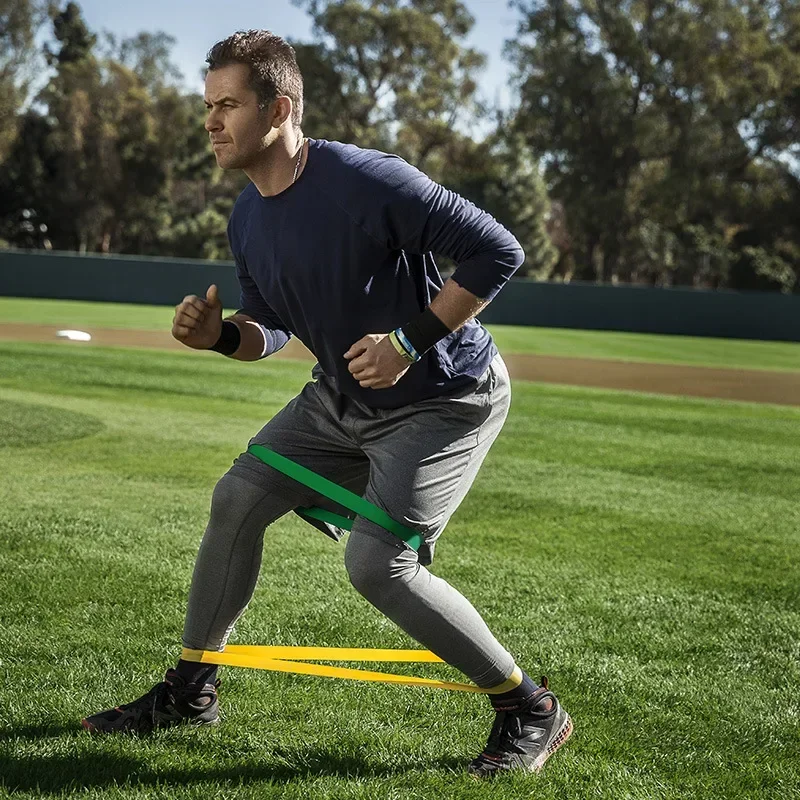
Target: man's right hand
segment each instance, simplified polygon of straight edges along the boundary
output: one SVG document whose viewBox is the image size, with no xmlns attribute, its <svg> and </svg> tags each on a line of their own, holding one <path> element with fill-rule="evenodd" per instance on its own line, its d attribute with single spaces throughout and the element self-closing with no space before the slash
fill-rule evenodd
<svg viewBox="0 0 800 800">
<path fill-rule="evenodd" d="M 218 296 L 218 290 L 216 285 L 211 285 L 207 291 L 205 299 L 192 295 L 186 296 L 182 302 L 176 306 L 172 329 L 173 337 L 187 346 L 196 349 L 208 349 L 218 342 L 222 328 L 222 306 Z"/>
</svg>

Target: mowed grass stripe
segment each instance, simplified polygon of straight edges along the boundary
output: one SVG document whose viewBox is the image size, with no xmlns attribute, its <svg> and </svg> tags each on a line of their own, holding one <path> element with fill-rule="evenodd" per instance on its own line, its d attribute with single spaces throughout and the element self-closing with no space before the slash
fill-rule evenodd
<svg viewBox="0 0 800 800">
<path fill-rule="evenodd" d="M 80 329 L 80 325 L 137 330 L 167 330 L 171 329 L 175 306 L 155 306 L 132 304 L 92 302 L 65 300 L 17 298 L 0 298 L 0 323 L 32 323 L 61 325 Z M 176 304 L 182 301 L 182 297 L 175 300 Z M 233 313 L 235 308 L 226 312 Z"/>
<path fill-rule="evenodd" d="M 0 699 L 0 786 L 17 797 L 430 798 L 786 798 L 798 795 L 800 597 L 797 590 L 800 472 L 800 409 L 684 399 L 517 383 L 509 422 L 439 545 L 434 570 L 472 599 L 499 637 L 534 675 L 545 672 L 576 720 L 576 736 L 540 777 L 511 776 L 487 786 L 465 779 L 462 766 L 482 747 L 491 719 L 483 697 L 228 669 L 222 674 L 225 724 L 217 731 L 171 731 L 147 740 L 92 739 L 77 728 L 80 716 L 137 696 L 155 682 L 177 652 L 193 561 L 207 518 L 212 486 L 262 423 L 295 393 L 308 377 L 308 363 L 282 362 L 242 365 L 209 356 L 0 344 L 0 419 L 24 429 L 30 446 L 0 446 L 5 481 L 0 484 L 0 623 L 3 634 Z M 236 627 L 236 642 L 396 647 L 415 646 L 349 587 L 340 548 L 291 515 L 267 529 L 262 575 L 250 608 Z M 397 665 L 419 675 L 459 679 L 446 665 Z M 59 409 L 73 422 L 75 438 L 49 439 Z"/>
<path fill-rule="evenodd" d="M 706 337 L 694 337 L 499 325 L 490 325 L 490 330 L 502 352 L 702 366 L 789 371 L 800 371 L 800 343 L 729 340 Z M 174 311 L 173 307 L 14 298 L 0 298 L 0 323 L 29 323 L 61 325 L 74 328 L 91 327 L 170 331 Z M 224 313 L 234 313 L 232 308 Z"/>
<path fill-rule="evenodd" d="M 488 326 L 502 352 L 537 354 L 554 356 L 622 360 L 626 361 L 731 368 L 800 371 L 800 342 L 777 342 L 669 335 L 514 326 Z"/>
</svg>

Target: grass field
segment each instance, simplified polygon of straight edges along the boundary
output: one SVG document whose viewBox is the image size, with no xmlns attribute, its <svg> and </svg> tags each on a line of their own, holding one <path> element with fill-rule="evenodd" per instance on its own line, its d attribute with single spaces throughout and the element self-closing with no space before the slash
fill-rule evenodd
<svg viewBox="0 0 800 800">
<path fill-rule="evenodd" d="M 222 671 L 224 724 L 214 731 L 172 730 L 148 739 L 92 738 L 78 726 L 81 716 L 135 698 L 157 681 L 176 656 L 193 562 L 215 482 L 249 438 L 308 379 L 309 363 L 282 361 L 245 365 L 207 354 L 0 342 L 0 575 L 0 795 L 27 798 L 463 798 L 542 799 L 800 798 L 800 408 L 706 401 L 516 383 L 511 416 L 471 492 L 442 538 L 433 569 L 472 599 L 499 637 L 535 677 L 544 671 L 576 722 L 576 734 L 539 777 L 508 776 L 487 785 L 466 778 L 462 767 L 482 748 L 491 720 L 484 697 L 233 669 Z M 293 517 L 269 528 L 262 574 L 254 599 L 233 636 L 240 643 L 389 647 L 414 646 L 351 589 L 342 565 L 342 549 Z M 752 357 L 746 343 L 726 342 L 718 350 L 742 365 Z M 460 680 L 450 667 L 408 665 L 408 673 Z M 147 309 L 117 309 L 114 325 L 144 323 Z M 542 331 L 535 329 L 518 346 L 539 348 Z M 6 320 L 15 301 L 0 302 L 0 320 Z M 57 324 L 78 324 L 66 306 Z M 559 345 L 585 355 L 575 337 Z"/>
<path fill-rule="evenodd" d="M 710 338 L 542 328 L 531 328 L 515 326 L 489 326 L 501 350 L 506 353 L 526 353 L 547 355 L 739 368 L 800 371 L 800 344 L 785 342 L 737 341 Z M 170 330 L 173 311 L 170 307 L 142 306 L 65 301 L 0 298 L 0 323 L 34 322 L 68 326 L 91 326 L 146 330 Z"/>
</svg>

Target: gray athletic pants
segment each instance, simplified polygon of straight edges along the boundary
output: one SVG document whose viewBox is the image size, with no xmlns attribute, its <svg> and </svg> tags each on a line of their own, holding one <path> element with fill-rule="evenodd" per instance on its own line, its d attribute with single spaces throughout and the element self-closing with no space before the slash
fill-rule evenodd
<svg viewBox="0 0 800 800">
<path fill-rule="evenodd" d="M 372 409 L 337 392 L 331 379 L 315 366 L 310 383 L 249 442 L 267 447 L 361 495 L 400 522 L 421 532 L 425 541 L 418 554 L 393 534 L 358 516 L 346 545 L 344 560 L 352 585 L 372 604 L 416 640 L 485 689 L 505 682 L 515 669 L 514 659 L 496 640 L 476 610 L 457 590 L 425 568 L 431 561 L 436 540 L 469 489 L 488 450 L 503 425 L 510 403 L 510 383 L 505 365 L 499 354 L 474 388 L 452 395 L 426 400 L 393 410 Z M 242 453 L 214 489 L 209 523 L 197 557 L 191 588 L 182 645 L 192 649 L 222 650 L 235 624 L 252 597 L 260 567 L 265 527 L 296 507 L 318 506 L 336 508 L 307 487 L 271 468 L 249 453 Z"/>
</svg>

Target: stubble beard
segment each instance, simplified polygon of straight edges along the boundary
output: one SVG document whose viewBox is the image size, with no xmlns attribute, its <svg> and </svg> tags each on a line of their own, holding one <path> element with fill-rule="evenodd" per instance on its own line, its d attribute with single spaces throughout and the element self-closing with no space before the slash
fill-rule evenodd
<svg viewBox="0 0 800 800">
<path fill-rule="evenodd" d="M 229 144 L 215 153 L 218 166 L 224 170 L 245 170 L 252 166 L 257 165 L 267 149 L 267 147 L 262 139 L 258 147 L 253 150 L 242 152 L 236 150 L 235 145 Z M 226 153 L 227 148 L 234 152 Z"/>
</svg>

